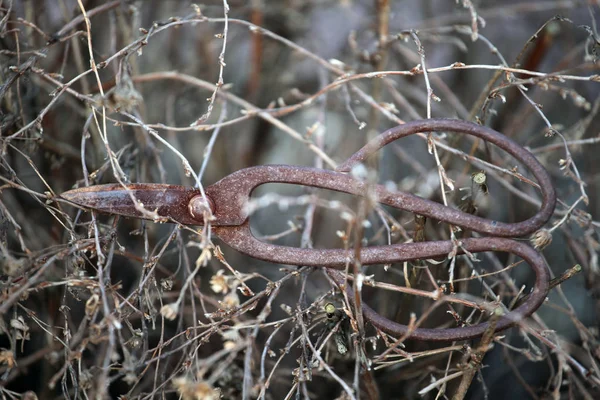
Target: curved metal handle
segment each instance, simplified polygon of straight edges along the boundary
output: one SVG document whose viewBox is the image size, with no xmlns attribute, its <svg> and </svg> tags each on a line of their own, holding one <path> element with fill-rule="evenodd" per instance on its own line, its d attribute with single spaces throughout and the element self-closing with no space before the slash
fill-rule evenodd
<svg viewBox="0 0 600 400">
<path fill-rule="evenodd" d="M 214 233 L 237 251 L 261 260 L 283 264 L 302 265 L 335 269 L 344 269 L 354 256 L 353 250 L 335 249 L 317 249 L 297 248 L 266 243 L 259 240 L 252 235 L 248 221 L 237 227 L 214 227 Z M 528 245 L 514 240 L 502 238 L 470 238 L 461 240 L 462 248 L 472 253 L 491 251 L 509 252 L 522 257 L 534 270 L 536 278 L 533 290 L 523 304 L 498 320 L 495 331 L 501 331 L 517 324 L 537 310 L 544 301 L 548 293 L 550 276 L 543 258 L 540 254 Z M 445 256 L 453 250 L 453 243 L 449 241 L 433 241 L 429 242 L 408 243 L 382 246 L 375 246 L 361 249 L 361 261 L 363 265 L 393 263 Z M 468 327 L 443 329 L 430 329 L 418 328 L 410 332 L 409 338 L 430 341 L 448 341 L 469 339 L 481 336 L 489 326 L 488 322 Z M 401 336 L 409 333 L 409 327 L 390 320 L 377 313 L 370 307 L 363 303 L 362 309 L 364 317 L 377 327 L 390 334 Z M 330 275 L 339 286 L 344 287 L 346 279 L 344 274 L 339 271 L 329 271 Z M 354 302 L 354 291 L 349 287 L 345 288 L 349 299 Z M 459 254 L 464 253 L 459 248 Z"/>
<path fill-rule="evenodd" d="M 509 138 L 489 128 L 459 120 L 440 119 L 436 120 L 417 121 L 396 127 L 384 132 L 356 153 L 338 168 L 338 172 L 328 171 L 313 168 L 279 165 L 252 167 L 230 175 L 206 190 L 216 205 L 215 214 L 221 223 L 214 227 L 214 233 L 237 251 L 258 259 L 282 264 L 315 266 L 336 269 L 343 269 L 354 256 L 353 251 L 340 249 L 309 249 L 275 245 L 263 242 L 254 237 L 250 229 L 245 205 L 255 187 L 265 183 L 289 183 L 328 189 L 363 196 L 369 188 L 365 183 L 340 172 L 349 172 L 354 165 L 365 160 L 370 155 L 392 141 L 415 133 L 445 130 L 472 135 L 492 143 L 506 151 L 527 167 L 539 182 L 543 198 L 541 209 L 532 217 L 519 223 L 505 223 L 478 217 L 408 193 L 390 191 L 380 185 L 373 187 L 378 202 L 475 231 L 501 237 L 474 238 L 461 240 L 463 248 L 472 253 L 488 251 L 502 251 L 515 254 L 527 261 L 536 274 L 536 281 L 532 292 L 523 304 L 500 319 L 495 327 L 496 331 L 507 329 L 533 313 L 543 302 L 549 290 L 549 275 L 543 257 L 528 245 L 513 240 L 501 238 L 523 236 L 534 232 L 546 223 L 554 211 L 556 196 L 549 174 L 531 153 Z M 391 263 L 444 256 L 453 251 L 454 245 L 450 240 L 368 247 L 360 250 L 361 263 L 366 265 Z M 488 327 L 488 322 L 468 327 L 444 329 L 428 329 L 418 328 L 410 333 L 410 338 L 431 341 L 463 340 L 481 336 Z M 367 305 L 362 306 L 363 315 L 375 326 L 391 334 L 403 335 L 408 333 L 408 326 L 396 323 L 380 315 Z M 342 287 L 345 282 L 345 276 L 337 271 L 330 271 L 331 277 Z M 354 302 L 354 292 L 347 287 L 348 298 Z M 232 195 L 231 186 L 236 188 Z"/>
</svg>

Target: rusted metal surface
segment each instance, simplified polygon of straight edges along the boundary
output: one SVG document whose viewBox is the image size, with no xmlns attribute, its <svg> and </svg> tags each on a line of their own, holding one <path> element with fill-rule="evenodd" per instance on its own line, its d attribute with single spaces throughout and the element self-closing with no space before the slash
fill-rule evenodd
<svg viewBox="0 0 600 400">
<path fill-rule="evenodd" d="M 286 183 L 327 189 L 365 197 L 368 190 L 380 203 L 491 236 L 461 240 L 462 249 L 474 253 L 492 251 L 508 252 L 522 257 L 535 272 L 536 280 L 533 290 L 523 304 L 499 320 L 496 327 L 497 332 L 512 326 L 531 314 L 542 304 L 549 290 L 549 275 L 544 261 L 540 254 L 528 245 L 508 238 L 525 236 L 537 230 L 547 222 L 554 211 L 556 196 L 549 174 L 531 153 L 507 137 L 491 129 L 464 121 L 448 119 L 432 119 L 412 122 L 391 129 L 381 134 L 352 156 L 335 171 L 288 165 L 270 165 L 251 167 L 232 173 L 205 190 L 213 217 L 211 221 L 212 231 L 225 243 L 240 252 L 255 258 L 280 264 L 313 266 L 331 269 L 330 275 L 341 287 L 347 278 L 337 270 L 342 269 L 354 258 L 354 250 L 293 248 L 262 242 L 252 235 L 249 225 L 248 205 L 252 191 L 258 186 L 268 183 Z M 434 131 L 455 132 L 475 136 L 495 145 L 512 155 L 532 173 L 541 188 L 542 205 L 539 211 L 529 219 L 515 223 L 506 223 L 478 217 L 408 193 L 387 190 L 383 185 L 369 185 L 348 174 L 353 167 L 390 142 L 416 133 Z M 126 187 L 119 185 L 101 185 L 77 189 L 64 193 L 62 197 L 78 205 L 103 212 L 139 218 L 146 217 L 139 211 L 139 206 L 184 225 L 200 225 L 204 222 L 198 212 L 203 207 L 193 207 L 202 203 L 199 191 L 181 186 L 153 184 L 133 184 Z M 366 247 L 360 250 L 360 260 L 363 265 L 384 264 L 446 256 L 453 251 L 454 245 L 450 240 Z M 487 322 L 473 326 L 444 329 L 415 329 L 409 336 L 414 339 L 436 341 L 462 340 L 481 336 L 487 327 Z M 391 321 L 364 304 L 363 312 L 366 319 L 379 328 L 391 334 L 402 335 L 407 333 L 407 326 Z M 348 297 L 353 301 L 354 292 L 347 290 Z M 134 199 L 139 203 L 136 209 Z"/>
<path fill-rule="evenodd" d="M 189 211 L 192 200 L 200 195 L 200 191 L 190 187 L 176 185 L 154 184 L 142 184 L 138 183 L 122 186 L 117 184 L 97 185 L 76 189 L 63 193 L 61 197 L 81 206 L 107 213 L 129 217 L 143 218 L 142 209 L 156 213 L 157 215 L 185 225 L 203 225 L 203 216 L 196 217 Z"/>
</svg>

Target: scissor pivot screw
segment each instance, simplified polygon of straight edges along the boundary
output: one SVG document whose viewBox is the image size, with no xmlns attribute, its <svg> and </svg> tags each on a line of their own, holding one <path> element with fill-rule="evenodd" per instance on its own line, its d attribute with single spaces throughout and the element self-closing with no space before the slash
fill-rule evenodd
<svg viewBox="0 0 600 400">
<path fill-rule="evenodd" d="M 214 210 L 214 202 L 208 196 L 196 195 L 189 201 L 188 205 L 188 209 L 191 216 L 195 219 L 202 219 L 206 213 L 213 214 Z"/>
</svg>

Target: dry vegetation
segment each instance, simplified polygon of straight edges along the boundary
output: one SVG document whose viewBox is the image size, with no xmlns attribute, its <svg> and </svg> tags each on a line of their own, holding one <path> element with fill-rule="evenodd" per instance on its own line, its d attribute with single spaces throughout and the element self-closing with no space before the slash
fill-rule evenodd
<svg viewBox="0 0 600 400">
<path fill-rule="evenodd" d="M 300 399 L 520 398 L 600 399 L 600 268 L 598 264 L 600 74 L 598 67 L 600 39 L 596 24 L 600 9 L 597 1 L 313 0 L 189 1 L 0 0 L 0 395 L 2 399 L 67 398 Z M 242 256 L 199 227 L 185 227 L 96 214 L 74 208 L 57 196 L 71 188 L 109 182 L 151 182 L 206 186 L 243 167 L 277 163 L 333 168 L 381 131 L 406 121 L 434 117 L 455 117 L 490 126 L 529 148 L 551 173 L 560 200 L 549 225 L 533 238 L 557 280 L 546 304 L 520 326 L 482 340 L 435 344 L 392 337 L 373 328 L 343 297 L 321 268 L 278 266 Z M 440 133 L 431 154 L 423 137 L 409 137 L 386 147 L 372 166 L 380 182 L 499 221 L 521 221 L 539 208 L 539 193 L 525 171 L 503 152 L 462 136 Z M 450 226 L 339 194 L 283 185 L 265 185 L 255 195 L 252 227 L 261 240 L 294 246 L 322 248 L 450 239 Z M 436 327 L 475 323 L 486 316 L 467 307 L 399 293 L 397 287 L 456 292 L 475 302 L 502 301 L 509 309 L 532 287 L 531 269 L 506 254 L 484 253 L 477 262 L 466 256 L 432 262 L 363 267 L 363 300 L 390 319 Z M 476 182 L 485 170 L 487 191 Z M 442 165 L 449 180 L 440 184 Z"/>
</svg>

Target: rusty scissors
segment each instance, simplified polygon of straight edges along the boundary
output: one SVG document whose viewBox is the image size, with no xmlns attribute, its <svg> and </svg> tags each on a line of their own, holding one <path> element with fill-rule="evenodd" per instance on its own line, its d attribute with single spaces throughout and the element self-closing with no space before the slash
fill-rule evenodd
<svg viewBox="0 0 600 400">
<path fill-rule="evenodd" d="M 185 225 L 204 225 L 204 216 L 210 211 L 212 232 L 226 244 L 238 251 L 254 258 L 280 264 L 329 268 L 330 275 L 340 287 L 344 286 L 347 277 L 339 271 L 355 258 L 352 249 L 316 249 L 288 247 L 263 242 L 256 238 L 250 230 L 248 208 L 251 192 L 258 186 L 268 183 L 288 183 L 332 190 L 365 197 L 370 189 L 380 203 L 480 233 L 489 236 L 461 239 L 461 250 L 475 253 L 489 251 L 509 252 L 523 258 L 535 272 L 536 278 L 532 291 L 522 304 L 496 321 L 495 331 L 501 331 L 517 324 L 537 310 L 546 298 L 549 290 L 549 273 L 543 257 L 527 243 L 510 239 L 531 234 L 543 226 L 555 211 L 556 195 L 549 174 L 531 153 L 511 139 L 487 127 L 456 119 L 426 119 L 399 125 L 380 134 L 333 171 L 309 167 L 286 165 L 268 165 L 251 167 L 234 172 L 212 185 L 205 188 L 205 194 L 191 187 L 161 184 L 99 185 L 80 188 L 62 193 L 63 198 L 79 206 L 107 213 L 139 218 L 147 218 L 139 206 L 171 221 Z M 421 132 L 452 132 L 475 136 L 504 150 L 525 166 L 537 181 L 541 190 L 542 202 L 540 210 L 529 219 L 515 223 L 506 223 L 483 218 L 405 192 L 389 190 L 383 185 L 369 185 L 349 174 L 352 168 L 392 141 Z M 364 265 L 394 263 L 447 256 L 456 246 L 451 240 L 408 243 L 367 247 L 360 250 L 360 262 Z M 439 329 L 420 328 L 412 329 L 384 317 L 363 303 L 363 316 L 374 326 L 392 335 L 408 335 L 412 339 L 431 341 L 454 341 L 480 337 L 488 328 L 489 322 L 463 327 Z M 349 299 L 354 302 L 354 292 L 346 285 Z"/>
</svg>

